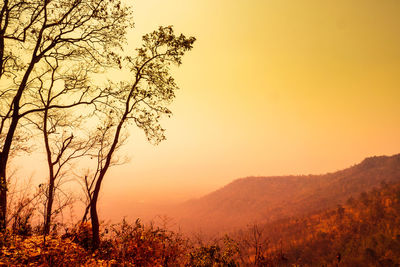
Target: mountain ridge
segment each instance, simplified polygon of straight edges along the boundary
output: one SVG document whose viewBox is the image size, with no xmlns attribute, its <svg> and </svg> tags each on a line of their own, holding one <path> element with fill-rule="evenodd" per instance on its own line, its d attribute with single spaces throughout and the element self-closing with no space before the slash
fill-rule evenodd
<svg viewBox="0 0 400 267">
<path fill-rule="evenodd" d="M 390 156 L 379 156 L 367 157 L 359 163 L 345 169 L 320 175 L 299 175 L 277 176 L 254 176 L 239 178 L 224 186 L 200 198 L 189 200 L 179 206 L 174 214 L 182 228 L 194 231 L 206 231 L 214 232 L 228 231 L 245 225 L 255 221 L 266 222 L 304 214 L 328 208 L 342 203 L 351 197 L 356 197 L 364 191 L 368 191 L 384 182 L 389 183 L 400 181 L 400 153 Z"/>
</svg>

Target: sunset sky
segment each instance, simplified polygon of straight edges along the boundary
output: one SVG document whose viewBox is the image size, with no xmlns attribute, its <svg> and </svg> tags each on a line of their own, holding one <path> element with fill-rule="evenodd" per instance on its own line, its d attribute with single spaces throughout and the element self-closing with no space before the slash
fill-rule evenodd
<svg viewBox="0 0 400 267">
<path fill-rule="evenodd" d="M 167 140 L 157 146 L 150 145 L 139 130 L 132 130 L 128 144 L 118 153 L 130 156 L 130 163 L 112 168 L 104 183 L 101 205 L 107 210 L 120 203 L 181 201 L 208 193 L 239 177 L 297 174 L 319 174 L 346 168 L 368 156 L 400 153 L 400 2 L 396 0 L 375 1 L 369 0 L 307 1 L 283 0 L 138 0 L 132 1 L 134 8 L 135 28 L 129 35 L 129 49 L 140 45 L 140 36 L 162 25 L 174 25 L 175 31 L 197 37 L 194 49 L 185 56 L 182 66 L 173 71 L 180 89 L 171 108 L 174 114 L 171 119 L 166 119 L 163 124 L 167 130 Z"/>
</svg>

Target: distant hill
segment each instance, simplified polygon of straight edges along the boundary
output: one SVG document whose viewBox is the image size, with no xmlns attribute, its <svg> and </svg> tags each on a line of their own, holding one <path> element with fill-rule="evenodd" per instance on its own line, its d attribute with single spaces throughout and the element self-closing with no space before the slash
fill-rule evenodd
<svg viewBox="0 0 400 267">
<path fill-rule="evenodd" d="M 175 208 L 170 214 L 178 219 L 178 223 L 182 226 L 183 230 L 200 231 L 211 233 L 230 231 L 254 222 L 263 223 L 306 214 L 333 207 L 344 202 L 351 197 L 358 197 L 360 193 L 370 190 L 384 182 L 389 183 L 400 182 L 400 154 L 390 156 L 378 156 L 367 158 L 358 164 L 343 170 L 322 175 L 261 177 L 250 177 L 238 179 L 218 190 L 201 198 L 189 201 Z"/>
</svg>

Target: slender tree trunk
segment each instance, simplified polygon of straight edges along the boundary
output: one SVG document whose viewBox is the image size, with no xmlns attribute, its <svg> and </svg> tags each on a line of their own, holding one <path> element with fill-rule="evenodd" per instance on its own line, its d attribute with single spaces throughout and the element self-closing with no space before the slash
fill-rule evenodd
<svg viewBox="0 0 400 267">
<path fill-rule="evenodd" d="M 13 107 L 11 121 L 5 140 L 3 144 L 3 149 L 0 155 L 0 219 L 0 232 L 4 232 L 6 228 L 7 197 L 7 182 L 6 175 L 7 163 L 9 156 L 13 139 L 20 119 L 19 113 L 20 107 L 20 102 L 22 95 L 27 83 L 29 77 L 36 63 L 37 58 L 33 56 L 30 64 L 27 69 L 21 82 L 12 103 Z"/>
<path fill-rule="evenodd" d="M 103 169 L 100 173 L 99 177 L 96 183 L 92 198 L 90 204 L 90 213 L 92 228 L 92 242 L 93 250 L 95 250 L 99 248 L 100 242 L 100 229 L 99 219 L 97 211 L 97 203 L 101 186 L 101 184 L 106 172 L 106 169 Z"/>
<path fill-rule="evenodd" d="M 12 119 L 3 147 L 3 149 L 0 154 L 0 232 L 4 232 L 6 228 L 7 201 L 7 190 L 8 192 L 7 183 L 6 173 L 7 167 L 7 163 L 9 156 L 11 148 L 12 142 L 17 126 L 19 120 L 18 113 L 19 108 L 15 107 L 16 106 L 14 103 L 14 113 Z"/>
<path fill-rule="evenodd" d="M 4 61 L 3 63 L 4 53 L 4 34 L 2 30 L 0 30 L 0 77 L 1 77 L 3 73 L 3 69 Z"/>
<path fill-rule="evenodd" d="M 90 205 L 90 212 L 92 228 L 92 249 L 94 250 L 98 249 L 100 244 L 99 221 L 97 210 L 97 200 L 98 194 L 94 194 L 93 198 Z"/>
<path fill-rule="evenodd" d="M 83 223 L 87 221 L 87 216 L 90 210 L 91 202 L 91 200 L 90 200 L 88 205 L 85 210 L 84 214 L 81 220 L 81 223 Z"/>
<path fill-rule="evenodd" d="M 44 235 L 48 235 L 50 231 L 51 221 L 52 209 L 54 198 L 54 179 L 50 178 L 48 192 L 48 197 L 46 209 L 45 223 L 44 226 Z"/>
<path fill-rule="evenodd" d="M 4 52 L 5 42 L 4 35 L 5 35 L 8 22 L 7 19 L 8 19 L 6 14 L 8 6 L 8 0 L 4 0 L 4 3 L 1 11 L 0 12 L 0 27 L 2 27 L 0 30 L 0 77 L 1 77 L 4 71 L 3 69 L 4 65 Z"/>
<path fill-rule="evenodd" d="M 50 231 L 51 218 L 52 212 L 52 208 L 54 197 L 54 187 L 55 183 L 54 170 L 54 165 L 52 161 L 51 152 L 49 141 L 47 128 L 48 110 L 48 106 L 46 106 L 46 109 L 43 116 L 44 116 L 43 121 L 43 134 L 46 152 L 49 171 L 49 180 L 48 195 L 45 219 L 44 226 L 44 235 L 48 235 Z"/>
<path fill-rule="evenodd" d="M 0 153 L 0 232 L 4 232 L 6 228 L 6 221 L 7 201 L 7 190 L 6 171 L 5 173 L 6 167 L 6 162 L 3 157 L 3 153 Z"/>
<path fill-rule="evenodd" d="M 98 179 L 97 179 L 90 204 L 90 211 L 92 227 L 92 235 L 93 249 L 95 250 L 99 247 L 100 243 L 99 222 L 97 210 L 97 203 L 102 181 L 103 180 L 108 169 L 110 167 L 112 156 L 117 146 L 122 127 L 126 119 L 128 113 L 129 105 L 129 101 L 128 101 L 125 112 L 120 121 L 117 127 L 116 132 L 113 139 L 113 142 L 108 153 L 107 153 L 105 165 L 100 172 Z"/>
</svg>

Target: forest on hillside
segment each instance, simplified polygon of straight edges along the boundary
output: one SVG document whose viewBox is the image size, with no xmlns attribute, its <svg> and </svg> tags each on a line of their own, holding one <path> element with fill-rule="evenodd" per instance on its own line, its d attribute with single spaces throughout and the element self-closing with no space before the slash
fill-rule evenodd
<svg viewBox="0 0 400 267">
<path fill-rule="evenodd" d="M 94 252 L 91 248 L 91 224 L 78 224 L 74 227 L 61 229 L 49 236 L 44 236 L 41 231 L 31 225 L 28 218 L 21 216 L 14 219 L 11 229 L 0 236 L 1 253 L 0 262 L 7 265 L 40 265 L 44 266 L 75 265 L 91 266 L 95 265 L 154 266 L 386 266 L 399 266 L 400 256 L 400 184 L 383 184 L 370 192 L 364 192 L 357 198 L 351 198 L 343 205 L 306 216 L 292 218 L 262 225 L 254 224 L 235 232 L 228 233 L 221 237 L 205 240 L 200 234 L 190 237 L 166 229 L 166 224 L 152 224 L 144 225 L 139 219 L 132 223 L 123 220 L 120 224 L 104 225 L 101 234 L 103 241 L 100 248 Z"/>
<path fill-rule="evenodd" d="M 394 183 L 400 182 L 400 154 L 390 156 L 381 156 L 369 157 L 357 164 L 345 169 L 321 175 L 282 176 L 268 177 L 249 177 L 238 179 L 215 191 L 198 199 L 191 200 L 166 212 L 175 218 L 179 219 L 179 223 L 185 231 L 201 231 L 211 234 L 236 230 L 254 222 L 265 223 L 303 215 L 334 207 L 338 204 L 343 204 L 351 197 L 380 186 L 381 182 Z"/>
<path fill-rule="evenodd" d="M 349 198 L 345 205 L 339 205 L 335 208 L 326 210 L 303 217 L 297 217 L 268 224 L 262 227 L 262 234 L 268 240 L 268 246 L 265 250 L 266 255 L 260 254 L 260 258 L 266 258 L 270 255 L 280 254 L 282 260 L 288 264 L 297 264 L 301 266 L 334 266 L 338 263 L 342 266 L 399 266 L 400 258 L 400 183 L 389 185 L 383 182 L 380 187 L 368 192 L 362 192 L 358 198 Z"/>
</svg>

